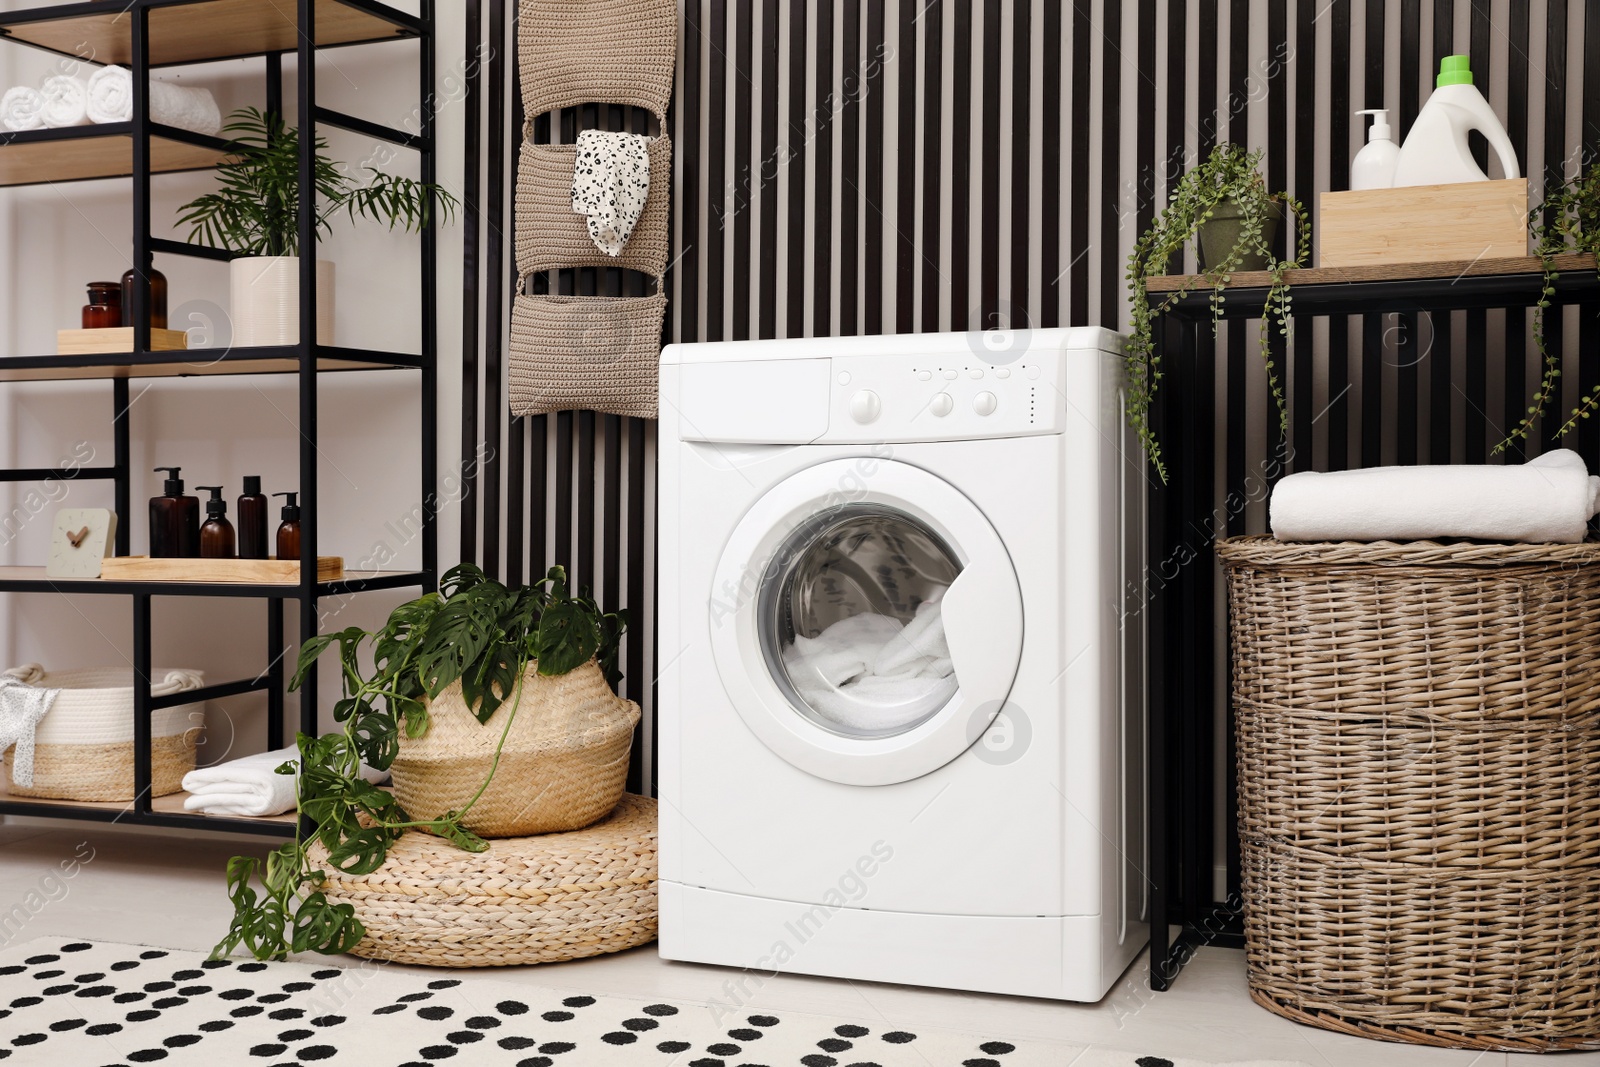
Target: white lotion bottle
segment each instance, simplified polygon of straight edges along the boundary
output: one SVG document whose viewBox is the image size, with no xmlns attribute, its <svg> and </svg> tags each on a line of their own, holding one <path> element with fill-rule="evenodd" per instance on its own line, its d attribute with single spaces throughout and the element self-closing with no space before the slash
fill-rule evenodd
<svg viewBox="0 0 1600 1067">
<path fill-rule="evenodd" d="M 1367 142 L 1351 162 L 1350 185 L 1352 190 L 1390 188 L 1393 184 L 1401 148 L 1392 139 L 1392 128 L 1389 123 L 1387 109 L 1364 109 L 1355 114 L 1375 116 L 1370 129 Z"/>
<path fill-rule="evenodd" d="M 1506 179 L 1521 177 L 1516 154 L 1502 124 L 1482 94 L 1474 87 L 1468 56 L 1443 56 L 1435 90 L 1425 104 L 1399 150 L 1393 181 L 1394 187 L 1460 183 L 1490 180 L 1471 155 L 1468 135 L 1473 129 L 1481 132 L 1498 157 Z"/>
</svg>

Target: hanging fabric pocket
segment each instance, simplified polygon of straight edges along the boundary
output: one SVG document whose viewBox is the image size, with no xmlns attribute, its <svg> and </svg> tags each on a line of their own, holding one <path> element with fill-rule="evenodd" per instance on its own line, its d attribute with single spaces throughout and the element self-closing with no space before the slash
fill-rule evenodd
<svg viewBox="0 0 1600 1067">
<path fill-rule="evenodd" d="M 530 116 L 587 103 L 608 103 L 642 107 L 653 112 L 664 128 L 667 105 L 671 96 L 677 45 L 677 0 L 522 0 L 519 13 L 519 63 L 525 113 Z"/>
<path fill-rule="evenodd" d="M 518 294 L 513 305 L 509 367 L 509 399 L 512 414 L 519 416 L 577 409 L 652 419 L 657 415 L 658 366 L 666 298 L 663 293 L 642 297 L 609 297 Z"/>
<path fill-rule="evenodd" d="M 627 268 L 660 277 L 666 270 L 669 246 L 668 224 L 670 207 L 672 146 L 669 137 L 654 138 L 649 147 L 650 177 L 648 199 L 620 255 L 613 258 L 598 249 L 587 231 L 585 217 L 572 209 L 572 186 L 576 146 L 523 143 L 520 154 L 515 209 L 517 271 L 525 275 L 548 270 L 585 266 Z"/>
</svg>

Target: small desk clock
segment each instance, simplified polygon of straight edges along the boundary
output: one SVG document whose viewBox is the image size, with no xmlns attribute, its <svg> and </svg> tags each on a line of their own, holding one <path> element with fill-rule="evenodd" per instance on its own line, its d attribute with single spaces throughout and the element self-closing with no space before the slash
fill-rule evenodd
<svg viewBox="0 0 1600 1067">
<path fill-rule="evenodd" d="M 47 577 L 70 579 L 95 579 L 101 576 L 102 560 L 112 553 L 118 520 L 115 511 L 95 508 L 65 508 L 56 513 L 46 571 Z"/>
</svg>

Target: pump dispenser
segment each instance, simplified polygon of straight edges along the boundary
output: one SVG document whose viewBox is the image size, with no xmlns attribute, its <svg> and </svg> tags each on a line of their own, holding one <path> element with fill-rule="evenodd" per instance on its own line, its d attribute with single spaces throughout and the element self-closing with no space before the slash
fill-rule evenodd
<svg viewBox="0 0 1600 1067">
<path fill-rule="evenodd" d="M 237 502 L 239 559 L 267 559 L 268 498 L 261 494 L 261 476 L 245 476 L 243 480 L 243 492 Z"/>
<path fill-rule="evenodd" d="M 298 561 L 300 557 L 301 518 L 301 510 L 297 502 L 298 492 L 280 492 L 272 495 L 286 497 L 287 501 L 281 512 L 282 521 L 276 533 L 276 556 L 278 560 L 287 560 Z"/>
<path fill-rule="evenodd" d="M 199 555 L 199 501 L 195 496 L 185 495 L 180 467 L 156 467 L 154 471 L 167 473 L 163 495 L 150 498 L 150 556 L 157 558 L 171 558 L 194 557 Z"/>
<path fill-rule="evenodd" d="M 1355 113 L 1362 116 L 1373 115 L 1374 121 L 1368 135 L 1368 141 L 1351 162 L 1350 187 L 1354 190 L 1387 188 L 1392 186 L 1400 150 L 1392 139 L 1392 128 L 1389 123 L 1387 109 L 1364 109 Z"/>
<path fill-rule="evenodd" d="M 236 534 L 233 526 L 226 517 L 226 502 L 222 497 L 223 486 L 196 486 L 211 493 L 211 497 L 206 503 L 207 519 L 200 529 L 200 554 L 201 558 L 226 559 L 236 558 Z"/>
<path fill-rule="evenodd" d="M 1396 187 L 1458 183 L 1490 180 L 1472 156 L 1468 135 L 1474 130 L 1480 131 L 1498 157 L 1506 179 L 1520 178 L 1517 156 L 1503 125 L 1481 93 L 1474 86 L 1467 56 L 1443 56 L 1435 90 L 1417 116 L 1400 149 L 1392 184 Z"/>
</svg>

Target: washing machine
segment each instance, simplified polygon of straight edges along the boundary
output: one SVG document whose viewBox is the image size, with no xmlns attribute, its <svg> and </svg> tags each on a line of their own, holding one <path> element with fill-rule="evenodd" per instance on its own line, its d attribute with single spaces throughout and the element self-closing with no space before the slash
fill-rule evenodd
<svg viewBox="0 0 1600 1067">
<path fill-rule="evenodd" d="M 1100 328 L 672 345 L 662 351 L 659 442 L 659 637 L 660 955 L 744 970 L 728 984 L 737 998 L 782 972 L 1083 1001 L 1100 1000 L 1145 943 L 1143 458 L 1122 417 L 1121 338 Z"/>
</svg>

